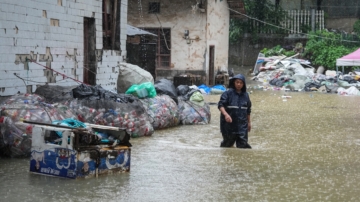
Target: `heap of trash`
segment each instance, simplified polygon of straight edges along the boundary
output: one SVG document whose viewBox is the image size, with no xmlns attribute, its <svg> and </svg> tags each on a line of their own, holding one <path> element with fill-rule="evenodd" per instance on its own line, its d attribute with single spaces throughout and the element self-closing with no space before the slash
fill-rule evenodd
<svg viewBox="0 0 360 202">
<path fill-rule="evenodd" d="M 0 156 L 19 157 L 24 157 L 30 155 L 32 133 L 33 123 L 56 124 L 64 120 L 84 123 L 118 127 L 125 130 L 132 138 L 144 136 L 151 136 L 154 132 L 154 130 L 177 126 L 181 124 L 185 125 L 190 124 L 207 124 L 211 121 L 211 116 L 209 104 L 204 101 L 202 90 L 195 86 L 190 86 L 182 85 L 175 88 L 171 81 L 164 79 L 154 82 L 148 81 L 138 84 L 133 84 L 123 93 L 108 91 L 99 86 L 91 86 L 83 84 L 68 87 L 53 85 L 38 86 L 34 94 L 17 94 L 8 98 L 1 104 L 0 125 Z"/>
<path fill-rule="evenodd" d="M 266 90 L 270 89 L 274 90 L 297 91 L 316 91 L 326 93 L 335 93 L 343 95 L 360 95 L 360 70 L 353 71 L 346 74 L 340 71 L 326 70 L 324 67 L 320 66 L 316 68 L 312 66 L 310 61 L 296 58 L 301 54 L 297 53 L 291 56 L 281 55 L 270 55 L 266 56 L 262 53 L 259 53 L 257 60 L 252 73 L 252 80 L 258 81 L 263 84 L 253 87 Z"/>
</svg>

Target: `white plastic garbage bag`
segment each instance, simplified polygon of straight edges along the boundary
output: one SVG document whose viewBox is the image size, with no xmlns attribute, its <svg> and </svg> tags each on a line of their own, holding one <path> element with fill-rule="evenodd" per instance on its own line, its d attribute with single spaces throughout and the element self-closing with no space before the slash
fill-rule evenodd
<svg viewBox="0 0 360 202">
<path fill-rule="evenodd" d="M 139 67 L 139 66 L 127 63 L 121 63 L 120 65 L 118 78 L 117 83 L 117 92 L 120 93 L 125 93 L 127 89 L 131 86 L 135 84 L 139 84 L 147 82 L 152 82 L 150 83 L 154 84 L 154 79 L 151 74 L 147 71 Z"/>
<path fill-rule="evenodd" d="M 338 94 L 341 95 L 360 95 L 360 93 L 358 89 L 355 87 L 353 86 L 347 89 L 343 88 L 344 87 L 339 87 L 338 90 Z"/>
</svg>

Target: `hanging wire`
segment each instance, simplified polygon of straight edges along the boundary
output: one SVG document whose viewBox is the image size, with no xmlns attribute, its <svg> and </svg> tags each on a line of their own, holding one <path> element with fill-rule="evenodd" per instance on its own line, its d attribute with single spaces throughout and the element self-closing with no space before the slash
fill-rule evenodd
<svg viewBox="0 0 360 202">
<path fill-rule="evenodd" d="M 97 73 L 91 70 L 89 70 L 91 69 L 86 67 L 86 66 L 83 66 L 83 69 L 85 69 L 90 72 L 94 74 L 95 76 Z M 85 64 L 83 65 L 87 65 L 89 64 Z"/>
<path fill-rule="evenodd" d="M 25 80 L 26 82 L 30 82 L 42 84 L 48 84 L 48 82 L 42 82 L 34 81 L 29 79 L 25 79 L 21 77 L 15 73 L 14 74 L 15 76 L 23 81 L 26 87 L 27 83 L 26 85 Z M 58 83 L 65 80 L 69 79 L 70 78 L 66 78 L 62 79 L 56 82 L 57 83 Z"/>
<path fill-rule="evenodd" d="M 54 72 L 56 72 L 56 73 L 61 75 L 62 76 L 64 77 L 62 78 L 68 78 L 78 83 L 89 85 L 83 82 L 68 76 L 57 71 L 48 67 L 38 63 L 35 61 L 31 59 L 26 58 L 26 61 L 29 61 L 45 68 Z"/>
<path fill-rule="evenodd" d="M 171 51 L 171 50 L 168 45 L 167 42 L 166 36 L 163 29 L 162 25 L 156 13 L 155 14 L 160 25 L 160 29 L 161 28 L 165 43 L 168 50 Z"/>
</svg>

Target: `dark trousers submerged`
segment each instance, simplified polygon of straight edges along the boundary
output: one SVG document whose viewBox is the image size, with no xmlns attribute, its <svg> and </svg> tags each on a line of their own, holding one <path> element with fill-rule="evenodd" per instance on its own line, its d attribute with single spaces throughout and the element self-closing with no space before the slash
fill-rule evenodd
<svg viewBox="0 0 360 202">
<path fill-rule="evenodd" d="M 220 147 L 232 147 L 236 142 L 236 147 L 238 148 L 242 148 L 251 149 L 251 147 L 248 143 L 247 141 L 248 139 L 247 134 L 222 134 L 223 138 L 223 140 L 221 143 Z"/>
</svg>

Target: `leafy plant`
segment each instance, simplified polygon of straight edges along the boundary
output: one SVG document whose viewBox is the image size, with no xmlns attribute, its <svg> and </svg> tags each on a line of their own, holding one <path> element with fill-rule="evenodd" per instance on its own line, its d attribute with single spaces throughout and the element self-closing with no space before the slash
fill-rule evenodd
<svg viewBox="0 0 360 202">
<path fill-rule="evenodd" d="M 304 57 L 305 57 L 311 61 L 313 65 L 323 66 L 329 69 L 335 70 L 336 66 L 336 59 L 337 59 L 356 50 L 360 44 L 360 42 L 343 41 L 342 35 L 331 32 L 323 31 L 318 31 L 316 32 L 310 32 L 309 38 L 305 47 Z"/>
<path fill-rule="evenodd" d="M 273 31 L 274 33 L 281 34 L 284 32 L 283 30 L 273 26 L 261 22 L 266 22 L 275 25 L 280 26 L 280 22 L 286 17 L 286 13 L 281 7 L 277 7 L 272 3 L 268 0 L 244 0 L 246 15 L 257 19 L 257 21 L 251 20 L 253 19 L 248 19 L 245 21 L 241 19 L 230 19 L 230 32 L 229 36 L 230 40 L 230 43 L 235 43 L 239 41 L 242 37 L 244 33 L 250 33 L 252 37 L 252 42 L 256 43 L 258 39 L 258 34 L 264 31 Z"/>
<path fill-rule="evenodd" d="M 353 28 L 354 32 L 356 32 L 359 36 L 360 34 L 360 20 L 358 20 L 354 23 Z"/>
<path fill-rule="evenodd" d="M 286 57 L 292 56 L 296 54 L 293 50 L 287 51 L 284 49 L 279 45 L 276 46 L 270 49 L 265 48 L 260 51 L 262 53 L 267 57 L 272 56 L 276 56 L 283 55 L 288 56 Z"/>
</svg>

